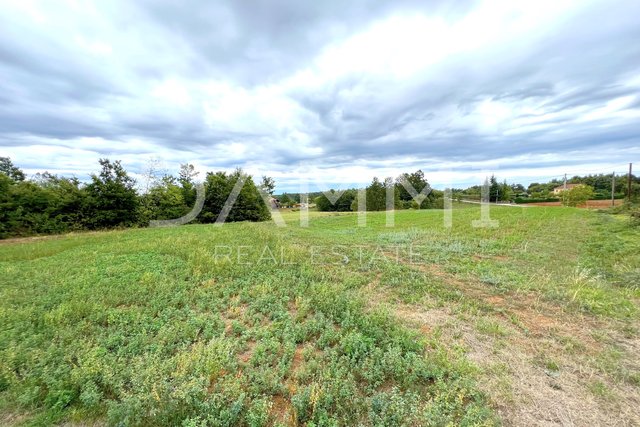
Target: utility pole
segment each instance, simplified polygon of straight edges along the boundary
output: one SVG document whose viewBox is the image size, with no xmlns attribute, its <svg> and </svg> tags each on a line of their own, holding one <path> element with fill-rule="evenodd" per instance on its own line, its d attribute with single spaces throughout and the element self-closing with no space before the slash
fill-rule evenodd
<svg viewBox="0 0 640 427">
<path fill-rule="evenodd" d="M 567 175 L 565 172 L 564 177 L 564 188 L 562 189 L 567 190 Z"/>
<path fill-rule="evenodd" d="M 628 182 L 628 201 L 630 204 L 631 200 L 631 183 L 632 167 L 632 163 L 629 163 Z"/>
<path fill-rule="evenodd" d="M 612 178 L 611 197 L 611 205 L 614 206 L 615 206 L 615 201 L 614 197 L 615 191 L 615 170 L 612 174 Z"/>
</svg>

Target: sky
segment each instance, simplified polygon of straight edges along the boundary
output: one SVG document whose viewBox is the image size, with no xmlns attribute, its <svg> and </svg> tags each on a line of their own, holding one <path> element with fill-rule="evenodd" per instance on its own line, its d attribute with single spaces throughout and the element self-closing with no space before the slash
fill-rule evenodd
<svg viewBox="0 0 640 427">
<path fill-rule="evenodd" d="M 8 156 L 28 174 L 44 171 L 84 179 L 99 169 L 98 158 L 118 159 L 138 180 L 151 168 L 176 175 L 180 163 L 193 163 L 200 172 L 243 168 L 252 174 L 274 176 L 278 191 L 298 191 L 303 180 L 310 191 L 363 185 L 373 179 L 422 169 L 434 187 L 476 185 L 491 173 L 510 182 L 543 182 L 569 174 L 626 172 L 629 162 L 640 162 L 640 1 L 545 0 L 525 1 L 502 0 L 288 1 L 278 0 L 160 1 L 0 1 L 0 156 Z"/>
</svg>

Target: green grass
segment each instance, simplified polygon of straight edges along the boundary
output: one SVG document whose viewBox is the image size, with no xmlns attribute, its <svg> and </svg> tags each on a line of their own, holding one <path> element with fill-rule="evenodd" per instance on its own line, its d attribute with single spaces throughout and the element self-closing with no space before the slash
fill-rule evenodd
<svg viewBox="0 0 640 427">
<path fill-rule="evenodd" d="M 424 304 L 428 297 L 436 307 L 460 302 L 469 313 L 494 310 L 456 285 L 475 282 L 497 296 L 512 292 L 535 292 L 544 300 L 590 316 L 627 322 L 638 318 L 640 234 L 615 217 L 569 208 L 492 208 L 491 215 L 500 221 L 499 229 L 473 229 L 470 220 L 479 218 L 478 208 L 455 209 L 452 229 L 443 228 L 442 211 L 397 211 L 394 228 L 385 228 L 385 213 L 368 214 L 367 227 L 357 227 L 356 215 L 311 213 L 309 228 L 299 227 L 296 213 L 284 214 L 288 227 L 281 228 L 272 223 L 236 223 L 223 226 L 194 225 L 165 229 L 143 229 L 81 234 L 0 244 L 0 415 L 17 424 L 38 425 L 95 420 L 113 425 L 266 425 L 300 423 L 311 425 L 491 425 L 499 422 L 477 384 L 477 369 L 461 353 L 445 348 L 436 334 L 419 331 L 396 316 L 388 305 L 372 305 L 372 301 L 387 295 L 389 304 Z M 482 333 L 501 337 L 507 334 L 502 325 L 486 319 L 475 326 Z M 368 293 L 374 283 L 377 294 Z"/>
</svg>

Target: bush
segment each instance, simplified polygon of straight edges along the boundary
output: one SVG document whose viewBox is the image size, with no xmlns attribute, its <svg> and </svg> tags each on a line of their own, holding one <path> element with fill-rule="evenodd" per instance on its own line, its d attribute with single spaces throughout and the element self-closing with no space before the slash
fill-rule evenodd
<svg viewBox="0 0 640 427">
<path fill-rule="evenodd" d="M 21 180 L 17 181 L 12 179 L 4 173 L 0 173 L 0 238 L 38 234 L 44 234 L 61 233 L 80 228 L 82 219 L 81 209 L 87 194 L 79 186 L 79 182 L 75 179 L 60 178 L 47 173 L 37 176 L 37 180 L 33 181 Z"/>
<path fill-rule="evenodd" d="M 515 198 L 514 201 L 516 204 L 531 203 L 556 202 L 560 200 L 557 198 Z"/>
<path fill-rule="evenodd" d="M 580 184 L 568 190 L 565 190 L 560 193 L 561 197 L 561 201 L 564 206 L 576 207 L 585 203 L 589 200 L 594 196 L 594 192 L 593 187 L 588 186 Z"/>
</svg>

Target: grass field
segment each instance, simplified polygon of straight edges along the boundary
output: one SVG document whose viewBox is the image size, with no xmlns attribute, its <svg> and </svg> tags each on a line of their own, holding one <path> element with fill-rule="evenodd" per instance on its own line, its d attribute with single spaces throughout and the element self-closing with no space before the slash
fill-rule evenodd
<svg viewBox="0 0 640 427">
<path fill-rule="evenodd" d="M 453 229 L 443 227 L 443 211 L 397 211 L 394 228 L 385 227 L 385 213 L 369 213 L 366 227 L 357 227 L 355 214 L 311 214 L 309 227 L 299 227 L 297 213 L 286 213 L 287 228 L 271 223 L 241 223 L 103 232 L 0 242 L 0 425 L 20 425 L 316 425 L 639 425 L 640 385 L 640 229 L 631 228 L 622 217 L 573 208 L 493 207 L 490 215 L 501 222 L 498 228 L 473 228 L 470 221 L 481 218 L 478 206 L 460 206 L 453 211 Z"/>
</svg>

